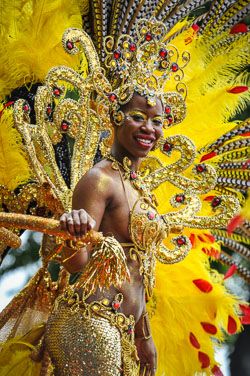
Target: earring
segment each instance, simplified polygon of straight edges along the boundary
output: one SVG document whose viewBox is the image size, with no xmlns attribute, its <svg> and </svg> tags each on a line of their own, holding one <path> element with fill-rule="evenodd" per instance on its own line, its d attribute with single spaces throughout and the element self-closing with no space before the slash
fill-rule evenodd
<svg viewBox="0 0 250 376">
<path fill-rule="evenodd" d="M 116 126 L 121 126 L 124 120 L 124 114 L 120 109 L 119 111 L 115 111 L 113 112 L 113 116 L 114 122 Z"/>
</svg>

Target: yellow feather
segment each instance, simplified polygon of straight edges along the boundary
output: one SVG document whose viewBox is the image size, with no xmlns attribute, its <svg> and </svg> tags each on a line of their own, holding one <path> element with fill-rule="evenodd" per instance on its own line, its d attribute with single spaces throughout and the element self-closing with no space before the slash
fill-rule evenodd
<svg viewBox="0 0 250 376">
<path fill-rule="evenodd" d="M 0 37 L 1 35 L 0 56 L 0 91 L 2 100 L 5 96 L 10 94 L 12 90 L 29 82 L 34 82 L 38 81 L 43 82 L 49 70 L 56 65 L 65 65 L 77 69 L 80 64 L 80 55 L 70 55 L 64 51 L 61 40 L 64 32 L 68 27 L 82 28 L 82 21 L 79 8 L 79 2 L 76 0 L 71 1 L 61 0 L 47 0 L 39 1 L 31 0 L 27 1 L 17 0 L 2 0 L 0 6 L 1 20 Z M 81 2 L 83 7 L 86 2 Z"/>
<path fill-rule="evenodd" d="M 20 185 L 26 183 L 30 180 L 32 176 L 30 168 L 28 163 L 25 157 L 25 152 L 22 144 L 22 140 L 20 136 L 13 126 L 13 111 L 9 109 L 5 109 L 2 113 L 0 120 L 0 184 L 6 186 L 8 189 L 13 190 Z"/>
</svg>

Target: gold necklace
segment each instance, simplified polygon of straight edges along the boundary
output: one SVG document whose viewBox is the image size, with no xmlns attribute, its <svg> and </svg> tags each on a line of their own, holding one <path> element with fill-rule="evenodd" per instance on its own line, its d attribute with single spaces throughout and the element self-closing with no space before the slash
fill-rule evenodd
<svg viewBox="0 0 250 376">
<path fill-rule="evenodd" d="M 120 166 L 124 172 L 124 180 L 128 179 L 134 188 L 139 191 L 144 196 L 146 195 L 151 197 L 151 193 L 150 192 L 146 187 L 146 186 L 143 182 L 142 178 L 139 172 L 132 169 L 131 168 L 132 163 L 130 159 L 128 157 L 124 157 L 122 163 L 117 160 L 112 154 L 108 153 L 104 156 L 108 159 L 112 161 L 111 168 L 114 170 L 120 170 Z"/>
</svg>

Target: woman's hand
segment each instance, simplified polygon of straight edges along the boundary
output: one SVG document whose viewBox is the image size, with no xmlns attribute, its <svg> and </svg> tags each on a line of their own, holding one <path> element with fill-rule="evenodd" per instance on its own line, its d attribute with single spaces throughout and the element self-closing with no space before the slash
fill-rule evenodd
<svg viewBox="0 0 250 376">
<path fill-rule="evenodd" d="M 94 229 L 96 223 L 94 219 L 83 209 L 79 209 L 81 210 L 73 210 L 69 213 L 65 213 L 61 216 L 60 220 L 61 228 L 66 231 L 67 231 L 72 235 L 73 239 L 73 241 L 78 241 L 83 240 L 87 232 L 88 231 Z"/>
<path fill-rule="evenodd" d="M 140 367 L 139 376 L 155 376 L 157 367 L 157 354 L 155 346 L 151 336 L 151 338 L 149 339 L 139 339 L 135 340 L 135 344 L 137 348 L 138 358 L 139 356 L 140 362 Z M 144 375 L 144 371 L 145 369 L 145 373 Z"/>
</svg>

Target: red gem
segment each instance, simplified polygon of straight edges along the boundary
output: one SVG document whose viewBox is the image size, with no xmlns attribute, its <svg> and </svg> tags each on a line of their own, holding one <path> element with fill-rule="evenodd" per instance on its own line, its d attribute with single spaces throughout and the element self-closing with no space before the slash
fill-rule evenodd
<svg viewBox="0 0 250 376">
<path fill-rule="evenodd" d="M 172 63 L 171 68 L 171 69 L 173 72 L 177 72 L 179 68 L 178 64 L 176 63 Z"/>
<path fill-rule="evenodd" d="M 117 99 L 117 95 L 115 93 L 111 93 L 109 96 L 109 100 L 112 102 L 113 102 Z"/>
<path fill-rule="evenodd" d="M 120 308 L 120 302 L 118 301 L 114 301 L 113 304 L 113 308 L 118 309 Z"/>
<path fill-rule="evenodd" d="M 23 109 L 26 113 L 27 112 L 29 111 L 29 105 L 28 104 L 24 104 Z"/>
<path fill-rule="evenodd" d="M 176 195 L 175 200 L 178 202 L 184 202 L 185 198 L 185 196 L 183 195 Z"/>
<path fill-rule="evenodd" d="M 161 49 L 159 52 L 159 53 L 162 58 L 166 58 L 168 54 L 168 51 L 165 49 Z"/>
<path fill-rule="evenodd" d="M 190 334 L 189 338 L 190 342 L 195 348 L 200 349 L 200 345 L 197 339 L 193 333 L 191 331 Z"/>
<path fill-rule="evenodd" d="M 217 207 L 219 204 L 220 206 L 221 200 L 219 197 L 216 197 L 212 200 L 211 205 L 213 207 Z"/>
<path fill-rule="evenodd" d="M 197 287 L 203 292 L 206 293 L 210 293 L 208 292 L 212 291 L 213 287 L 211 283 L 205 280 L 201 279 L 195 279 L 197 280 L 193 280 L 193 282 L 196 286 Z"/>
<path fill-rule="evenodd" d="M 53 90 L 54 94 L 54 95 L 59 96 L 60 94 L 60 89 L 59 89 L 55 87 Z"/>
<path fill-rule="evenodd" d="M 228 323 L 227 330 L 230 335 L 235 334 L 237 330 L 237 324 L 235 320 L 230 316 L 228 316 Z"/>
<path fill-rule="evenodd" d="M 115 59 L 119 59 L 121 56 L 121 51 L 119 50 L 114 50 L 113 57 L 114 55 Z"/>
<path fill-rule="evenodd" d="M 210 363 L 210 359 L 208 355 L 204 353 L 199 351 L 198 354 L 199 361 L 201 362 L 201 368 L 203 369 L 209 367 Z"/>
<path fill-rule="evenodd" d="M 152 213 L 148 212 L 147 215 L 150 220 L 153 220 L 154 217 Z"/>
<path fill-rule="evenodd" d="M 166 106 L 165 108 L 165 112 L 166 114 L 170 114 L 171 112 L 171 107 L 170 106 Z"/>
<path fill-rule="evenodd" d="M 206 171 L 206 167 L 202 164 L 198 164 L 197 166 L 196 164 L 196 169 L 198 173 L 200 173 Z"/>
<path fill-rule="evenodd" d="M 136 43 L 131 43 L 129 49 L 131 50 L 129 51 L 135 52 L 137 48 L 137 47 Z"/>
<path fill-rule="evenodd" d="M 167 142 L 166 142 L 163 147 L 163 150 L 167 152 L 171 150 L 172 148 L 172 144 L 171 144 Z"/>
<path fill-rule="evenodd" d="M 130 176 L 130 177 L 132 180 L 136 180 L 137 179 L 137 175 L 135 171 L 131 171 Z"/>
<path fill-rule="evenodd" d="M 173 117 L 171 115 L 167 117 L 169 125 L 170 124 L 174 123 L 173 122 Z"/>
<path fill-rule="evenodd" d="M 45 214 L 45 208 L 43 207 L 38 207 L 36 211 L 36 214 L 39 216 L 44 216 Z"/>
<path fill-rule="evenodd" d="M 72 50 L 74 46 L 72 42 L 68 41 L 67 41 L 66 45 L 67 49 Z"/>
<path fill-rule="evenodd" d="M 133 332 L 133 328 L 134 327 L 130 326 L 128 328 L 128 334 L 132 334 Z"/>
<path fill-rule="evenodd" d="M 66 121 L 62 121 L 61 126 L 61 130 L 63 131 L 67 131 L 69 127 L 69 125 Z"/>
<path fill-rule="evenodd" d="M 200 323 L 204 330 L 208 333 L 214 335 L 217 333 L 217 329 L 216 326 L 213 325 L 213 324 L 205 322 L 202 322 Z"/>
<path fill-rule="evenodd" d="M 50 105 L 47 107 L 47 111 L 46 112 L 48 116 L 50 114 L 52 109 Z"/>
<path fill-rule="evenodd" d="M 181 246 L 185 244 L 186 244 L 186 240 L 184 236 L 183 238 L 182 236 L 177 239 L 177 244 Z"/>
<path fill-rule="evenodd" d="M 223 374 L 219 367 L 217 365 L 213 365 L 215 366 L 212 368 L 212 371 L 213 375 L 218 376 L 223 376 Z"/>
<path fill-rule="evenodd" d="M 147 32 L 145 36 L 145 38 L 147 41 L 151 41 L 153 37 L 151 33 L 149 32 Z"/>
</svg>

